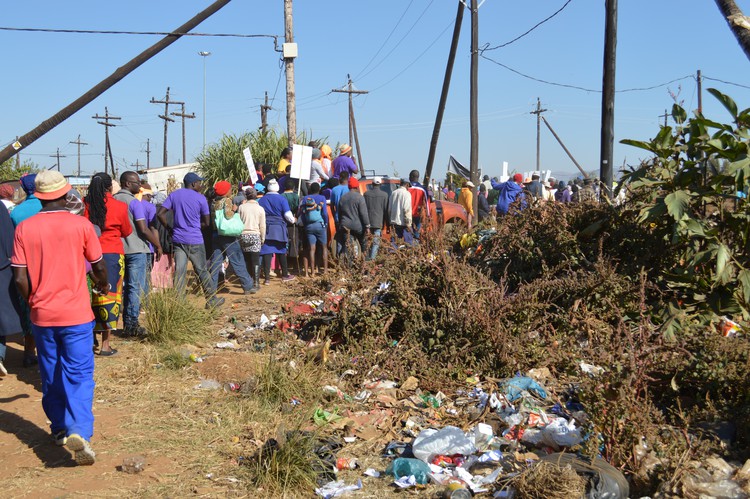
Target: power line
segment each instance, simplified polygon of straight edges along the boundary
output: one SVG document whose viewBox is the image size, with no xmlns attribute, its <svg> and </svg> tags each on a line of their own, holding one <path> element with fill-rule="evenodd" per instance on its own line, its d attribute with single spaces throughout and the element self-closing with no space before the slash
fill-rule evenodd
<svg viewBox="0 0 750 499">
<path fill-rule="evenodd" d="M 177 32 L 136 31 L 98 30 L 86 30 L 43 28 L 13 27 L 0 27 L 0 31 L 32 32 L 53 33 L 80 34 L 98 34 L 121 35 L 151 35 L 166 36 L 170 35 L 181 36 L 214 37 L 256 38 L 271 38 L 277 41 L 280 35 L 256 34 L 211 33 Z"/>
<path fill-rule="evenodd" d="M 363 68 L 354 76 L 354 80 L 358 78 L 360 74 L 362 74 L 376 58 L 388 42 L 404 18 L 406 14 L 409 10 L 414 0 L 411 0 L 390 32 L 384 41 L 376 52 Z"/>
<path fill-rule="evenodd" d="M 714 81 L 743 88 L 748 89 L 750 89 L 750 86 L 745 85 L 731 82 L 723 80 L 702 75 L 703 79 Z"/>
<path fill-rule="evenodd" d="M 373 89 L 371 92 L 373 92 L 387 85 L 399 77 L 405 72 L 409 69 L 425 55 L 439 40 L 454 23 L 451 21 L 438 35 L 419 55 L 392 78 L 387 81 L 381 85 Z"/>
<path fill-rule="evenodd" d="M 601 89 L 596 89 L 586 88 L 581 86 L 550 81 L 538 78 L 528 75 L 506 65 L 488 57 L 480 53 L 481 57 L 520 76 L 530 80 L 549 85 L 579 90 L 587 92 L 601 93 Z M 651 90 L 669 85 L 676 82 L 695 77 L 691 74 L 662 83 L 646 87 L 639 87 L 617 90 L 616 93 L 622 93 Z"/>
<path fill-rule="evenodd" d="M 433 4 L 434 0 L 431 0 L 416 20 L 405 34 L 401 38 L 391 50 L 374 66 L 368 71 L 360 76 L 360 78 L 364 78 L 371 73 L 381 65 L 395 50 L 401 46 L 401 42 L 406 38 L 417 25 L 421 19 L 429 9 L 432 4 Z"/>
<path fill-rule="evenodd" d="M 505 47 L 521 39 L 529 34 L 536 29 L 556 16 L 560 13 L 570 4 L 572 0 L 567 0 L 564 5 L 551 15 L 538 23 L 522 34 L 511 40 L 500 45 L 493 47 L 487 47 L 488 43 L 481 50 L 480 48 L 480 53 L 486 51 L 494 50 Z"/>
</svg>

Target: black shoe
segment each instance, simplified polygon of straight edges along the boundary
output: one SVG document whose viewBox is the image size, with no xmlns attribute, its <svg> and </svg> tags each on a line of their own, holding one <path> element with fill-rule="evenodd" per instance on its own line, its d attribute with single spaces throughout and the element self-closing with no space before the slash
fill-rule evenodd
<svg viewBox="0 0 750 499">
<path fill-rule="evenodd" d="M 138 324 L 134 325 L 129 325 L 124 328 L 123 332 L 124 336 L 129 337 L 134 337 L 136 338 L 141 337 L 145 337 L 149 335 L 149 332 L 143 327 Z"/>
<path fill-rule="evenodd" d="M 225 299 L 220 297 L 218 298 L 215 296 L 208 300 L 205 308 L 208 309 L 214 308 L 218 308 L 219 307 L 225 303 Z"/>
</svg>

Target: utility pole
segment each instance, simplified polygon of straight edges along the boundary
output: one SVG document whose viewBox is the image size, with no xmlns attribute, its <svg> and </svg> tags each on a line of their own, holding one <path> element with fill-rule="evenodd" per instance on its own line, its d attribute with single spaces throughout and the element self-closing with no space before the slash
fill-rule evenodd
<svg viewBox="0 0 750 499">
<path fill-rule="evenodd" d="M 530 114 L 535 114 L 537 123 L 536 124 L 537 128 L 536 147 L 536 171 L 541 171 L 540 160 L 540 126 L 542 117 L 542 113 L 547 111 L 547 109 L 542 109 L 539 97 L 537 100 L 537 106 L 535 111 L 530 112 Z"/>
<path fill-rule="evenodd" d="M 105 115 L 103 116 L 96 115 L 91 118 L 98 120 L 105 120 L 96 122 L 102 125 L 105 127 L 105 172 L 107 172 L 108 162 L 108 158 L 111 165 L 111 172 L 114 178 L 115 174 L 115 168 L 112 155 L 109 138 L 109 127 L 117 126 L 108 122 L 111 120 L 119 120 L 122 118 L 109 115 L 107 106 L 105 109 Z"/>
<path fill-rule="evenodd" d="M 477 0 L 471 0 L 471 55 L 470 88 L 470 124 L 471 136 L 470 159 L 470 171 L 471 181 L 476 187 L 479 183 L 478 166 L 479 143 L 478 120 L 478 9 Z M 474 192 L 473 199 L 473 210 L 475 214 L 478 213 L 478 196 Z"/>
<path fill-rule="evenodd" d="M 697 96 L 698 108 L 697 110 L 700 115 L 702 115 L 702 75 L 701 70 L 697 70 Z"/>
<path fill-rule="evenodd" d="M 52 157 L 56 157 L 57 161 L 57 164 L 56 164 L 58 172 L 62 171 L 61 170 L 60 158 L 62 158 L 66 157 L 65 155 L 61 155 L 60 153 L 59 146 L 56 151 L 56 154 L 52 155 L 49 156 Z"/>
<path fill-rule="evenodd" d="M 668 111 L 666 108 L 665 111 L 663 115 L 659 115 L 659 118 L 664 118 L 664 125 L 662 126 L 667 127 L 668 125 L 668 118 L 669 116 Z"/>
<path fill-rule="evenodd" d="M 138 158 L 135 163 L 130 165 L 132 169 L 133 167 L 137 173 L 140 169 L 140 167 L 145 166 L 142 164 L 140 164 Z"/>
<path fill-rule="evenodd" d="M 14 147 L 17 143 L 19 146 L 18 152 L 16 152 L 16 167 L 19 168 L 20 168 L 21 164 L 20 159 L 20 145 L 19 138 L 20 137 L 16 136 L 16 142 L 14 143 Z"/>
<path fill-rule="evenodd" d="M 80 178 L 81 172 L 81 145 L 89 145 L 86 143 L 81 141 L 81 137 L 79 133 L 76 141 L 70 141 L 71 144 L 76 144 L 77 146 L 77 176 L 79 176 Z"/>
<path fill-rule="evenodd" d="M 576 160 L 560 138 L 548 122 L 545 117 L 542 116 L 541 119 L 558 142 L 569 157 L 585 178 L 587 178 L 590 176 L 586 172 Z"/>
<path fill-rule="evenodd" d="M 363 162 L 356 127 L 356 122 L 354 116 L 353 95 L 361 95 L 368 94 L 370 91 L 359 90 L 354 87 L 350 75 L 347 74 L 348 82 L 345 88 L 337 89 L 332 89 L 332 92 L 341 93 L 348 93 L 349 109 L 350 146 L 354 140 L 357 151 L 357 158 L 361 175 L 364 175 Z"/>
<path fill-rule="evenodd" d="M 180 101 L 181 108 L 181 112 L 179 113 L 172 112 L 170 115 L 180 117 L 182 122 L 182 163 L 185 164 L 186 162 L 186 136 L 185 119 L 191 119 L 195 118 L 195 113 L 186 114 L 185 109 L 185 103 Z"/>
<path fill-rule="evenodd" d="M 617 0 L 605 0 L 606 8 L 605 41 L 604 51 L 602 101 L 600 160 L 600 179 L 602 190 L 602 195 L 611 199 L 612 195 L 613 177 L 614 122 L 615 88 L 617 29 Z"/>
<path fill-rule="evenodd" d="M 13 144 L 9 145 L 0 151 L 0 164 L 9 159 L 19 150 L 26 147 L 80 110 L 129 74 L 183 36 L 230 2 L 230 0 L 217 0 L 208 7 L 153 45 L 146 49 L 137 56 L 118 68 L 110 75 L 89 90 L 80 97 L 21 137 Z"/>
<path fill-rule="evenodd" d="M 168 122 L 174 122 L 174 119 L 169 117 L 169 105 L 178 103 L 175 101 L 169 101 L 169 95 L 170 87 L 167 87 L 165 100 L 156 101 L 153 96 L 149 103 L 156 104 L 165 104 L 165 111 L 163 115 L 157 115 L 164 120 L 164 132 L 163 155 L 163 166 L 168 166 L 168 152 L 167 148 L 168 130 Z"/>
<path fill-rule="evenodd" d="M 262 133 L 265 133 L 267 128 L 267 115 L 268 111 L 272 110 L 272 107 L 268 103 L 268 94 L 269 93 L 265 92 L 265 99 L 264 104 L 260 105 L 261 119 L 261 125 L 260 129 Z"/>
<path fill-rule="evenodd" d="M 150 169 L 150 155 L 151 151 L 150 146 L 150 139 L 147 139 L 146 149 L 147 159 L 147 169 Z"/>
<path fill-rule="evenodd" d="M 455 57 L 460 36 L 461 27 L 465 6 L 463 2 L 460 0 L 457 3 L 457 8 L 456 18 L 445 74 L 432 137 L 425 170 L 424 185 L 429 185 L 430 181 L 443 117 L 451 80 Z"/>
<path fill-rule="evenodd" d="M 287 122 L 287 131 L 289 147 L 291 147 L 296 140 L 296 109 L 295 92 L 294 69 L 294 60 L 297 56 L 297 46 L 294 42 L 293 35 L 293 17 L 292 12 L 293 0 L 284 0 L 285 42 L 283 46 L 283 52 L 286 76 Z"/>
</svg>

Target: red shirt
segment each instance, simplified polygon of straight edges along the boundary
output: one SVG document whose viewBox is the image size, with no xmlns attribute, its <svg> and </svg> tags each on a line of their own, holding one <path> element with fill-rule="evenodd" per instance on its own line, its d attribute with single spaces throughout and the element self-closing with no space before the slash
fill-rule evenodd
<svg viewBox="0 0 750 499">
<path fill-rule="evenodd" d="M 32 324 L 44 327 L 73 326 L 90 322 L 95 318 L 91 308 L 86 278 L 85 261 L 94 263 L 102 259 L 102 249 L 92 225 L 86 218 L 64 211 L 43 211 L 19 224 L 15 231 L 14 249 L 11 264 L 15 267 L 27 267 L 31 290 L 29 300 Z"/>
<path fill-rule="evenodd" d="M 408 190 L 411 196 L 412 202 L 412 217 L 417 217 L 422 215 L 422 211 L 425 207 L 426 197 L 425 192 L 422 188 L 418 187 L 409 187 Z M 429 214 L 427 210 L 426 214 Z"/>
<path fill-rule="evenodd" d="M 448 200 L 453 202 L 455 199 L 455 192 L 453 191 L 449 191 L 446 196 Z"/>
<path fill-rule="evenodd" d="M 105 203 L 107 210 L 104 229 L 99 239 L 103 253 L 124 254 L 124 246 L 121 238 L 125 238 L 131 234 L 133 230 L 129 220 L 127 204 L 113 198 L 112 194 L 108 192 L 105 198 Z M 89 219 L 88 203 L 85 203 L 85 209 L 84 216 Z"/>
</svg>

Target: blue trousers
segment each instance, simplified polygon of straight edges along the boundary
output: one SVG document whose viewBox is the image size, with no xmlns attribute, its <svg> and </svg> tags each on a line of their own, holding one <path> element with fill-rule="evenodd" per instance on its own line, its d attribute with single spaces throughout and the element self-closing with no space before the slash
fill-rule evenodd
<svg viewBox="0 0 750 499">
<path fill-rule="evenodd" d="M 253 281 L 247 269 L 242 250 L 239 244 L 239 239 L 232 237 L 218 236 L 213 239 L 214 250 L 209 263 L 211 277 L 214 285 L 214 289 L 218 288 L 218 279 L 224 257 L 226 255 L 233 270 L 239 279 L 243 290 L 247 291 L 253 288 Z"/>
<path fill-rule="evenodd" d="M 125 274 L 123 286 L 123 323 L 125 328 L 138 326 L 139 321 L 139 317 L 141 306 L 141 299 L 146 297 L 148 292 L 147 279 L 150 254 L 145 253 L 125 254 Z"/>
<path fill-rule="evenodd" d="M 77 434 L 89 441 L 93 434 L 94 417 L 92 410 L 95 383 L 93 378 L 94 368 L 94 355 L 91 347 L 94 322 L 93 322 L 78 325 L 54 327 L 43 327 L 32 324 L 32 329 L 36 342 L 42 385 L 42 405 L 47 417 L 51 422 L 51 430 L 54 434 L 65 429 L 66 435 Z"/>
<path fill-rule="evenodd" d="M 376 228 L 369 228 L 370 232 L 372 235 L 372 241 L 369 248 L 368 253 L 368 260 L 374 260 L 377 255 L 380 243 L 382 229 Z"/>
</svg>

